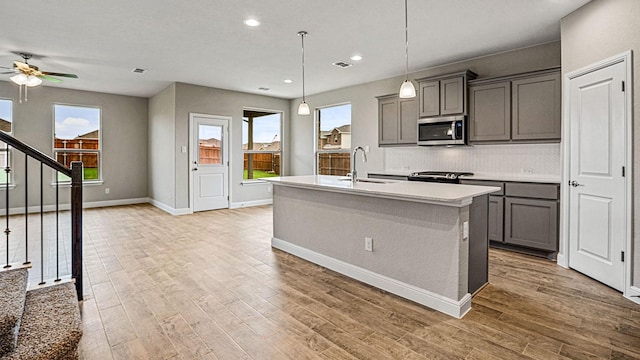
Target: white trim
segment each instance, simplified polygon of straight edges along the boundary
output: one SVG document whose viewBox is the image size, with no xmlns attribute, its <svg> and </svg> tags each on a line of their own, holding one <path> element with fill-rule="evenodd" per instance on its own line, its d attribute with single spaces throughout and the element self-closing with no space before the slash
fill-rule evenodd
<svg viewBox="0 0 640 360">
<path fill-rule="evenodd" d="M 88 186 L 94 186 L 103 185 L 105 181 L 101 180 L 86 180 L 88 181 L 83 181 L 83 187 Z M 71 182 L 64 181 L 66 182 L 59 182 L 58 184 L 60 188 L 71 188 Z M 53 182 L 49 184 L 50 186 L 55 188 L 57 183 Z"/>
<path fill-rule="evenodd" d="M 471 296 L 468 292 L 458 301 L 400 281 L 382 275 L 371 271 L 327 256 L 296 245 L 280 239 L 272 237 L 271 244 L 272 247 L 292 254 L 296 256 L 329 269 L 357 280 L 381 289 L 457 318 L 462 318 L 471 308 Z"/>
<path fill-rule="evenodd" d="M 127 205 L 147 203 L 151 203 L 149 198 L 133 198 L 131 199 L 124 199 L 100 201 L 87 202 L 83 202 L 83 209 L 102 207 L 120 206 Z M 19 215 L 25 213 L 25 207 L 13 207 L 9 209 L 9 215 Z M 28 206 L 28 213 L 37 213 L 41 211 L 40 205 Z M 42 208 L 43 212 L 51 212 L 56 210 L 55 204 L 53 205 L 44 205 Z M 66 203 L 62 204 L 59 204 L 59 210 L 63 211 L 70 210 L 70 204 Z"/>
<path fill-rule="evenodd" d="M 193 213 L 191 209 L 189 208 L 176 209 L 165 204 L 154 199 L 149 199 L 149 203 L 154 206 L 172 215 L 182 215 L 191 214 Z"/>
<path fill-rule="evenodd" d="M 231 203 L 229 208 L 232 209 L 248 207 L 256 206 L 269 205 L 273 204 L 273 198 L 268 198 L 270 199 L 256 200 L 241 202 Z"/>
<path fill-rule="evenodd" d="M 626 171 L 624 200 L 626 204 L 625 229 L 625 235 L 623 240 L 626 257 L 624 275 L 624 288 L 623 295 L 629 299 L 633 290 L 631 284 L 633 269 L 632 247 L 633 211 L 633 202 L 631 198 L 633 182 L 633 139 L 632 135 L 633 124 L 633 65 L 632 60 L 633 56 L 632 49 L 571 72 L 564 75 L 563 84 L 563 106 L 564 110 L 562 122 L 563 126 L 563 144 L 562 148 L 563 172 L 561 182 L 561 201 L 562 207 L 560 215 L 560 232 L 558 262 L 559 266 L 569 267 L 569 186 L 566 182 L 570 176 L 570 124 L 568 120 L 570 116 L 570 80 L 621 62 L 625 63 L 625 132 L 627 136 L 625 140 L 625 163 Z"/>
<path fill-rule="evenodd" d="M 634 302 L 638 304 L 640 304 L 640 287 L 630 286 L 626 294 L 625 293 L 625 297 Z"/>
</svg>

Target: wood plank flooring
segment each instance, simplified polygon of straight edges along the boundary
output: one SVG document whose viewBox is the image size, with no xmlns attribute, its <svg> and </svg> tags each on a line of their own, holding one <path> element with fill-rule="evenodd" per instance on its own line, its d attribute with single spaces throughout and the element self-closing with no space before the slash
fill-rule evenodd
<svg viewBox="0 0 640 360">
<path fill-rule="evenodd" d="M 576 272 L 564 269 L 549 261 L 498 250 L 490 251 L 490 284 L 474 297 L 472 311 L 458 320 L 355 281 L 270 247 L 272 228 L 272 211 L 270 206 L 207 212 L 183 216 L 171 216 L 149 204 L 85 210 L 85 301 L 81 303 L 84 331 L 80 346 L 80 359 L 593 359 L 640 359 L 640 305 L 625 299 L 618 293 Z"/>
</svg>

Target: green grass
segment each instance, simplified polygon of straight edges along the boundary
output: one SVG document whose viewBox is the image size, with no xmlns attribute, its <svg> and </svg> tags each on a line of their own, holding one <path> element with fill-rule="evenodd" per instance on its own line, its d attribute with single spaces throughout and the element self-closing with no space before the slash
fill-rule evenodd
<svg viewBox="0 0 640 360">
<path fill-rule="evenodd" d="M 84 180 L 99 180 L 99 177 L 98 168 L 85 168 L 83 169 L 84 173 Z M 58 173 L 58 181 L 61 182 L 70 182 L 71 178 L 61 173 Z"/>
<path fill-rule="evenodd" d="M 275 177 L 280 176 L 279 174 L 271 173 L 265 171 L 259 170 L 253 170 L 253 179 L 256 179 L 270 177 Z M 244 169 L 243 179 L 247 180 L 248 178 L 248 170 Z"/>
</svg>

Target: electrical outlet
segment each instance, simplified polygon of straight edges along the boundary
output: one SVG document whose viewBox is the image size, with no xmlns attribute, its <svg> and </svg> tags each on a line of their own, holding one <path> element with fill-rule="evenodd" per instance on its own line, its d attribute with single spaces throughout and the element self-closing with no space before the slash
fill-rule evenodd
<svg viewBox="0 0 640 360">
<path fill-rule="evenodd" d="M 372 252 L 373 250 L 373 239 L 369 237 L 365 237 L 365 250 L 368 251 Z"/>
<path fill-rule="evenodd" d="M 529 175 L 533 174 L 533 169 L 531 168 L 521 168 L 521 173 Z"/>
<path fill-rule="evenodd" d="M 369 153 L 370 151 L 370 147 L 371 146 L 367 145 L 363 148 L 365 149 L 365 153 Z"/>
<path fill-rule="evenodd" d="M 271 186 L 267 186 L 267 193 L 271 193 L 272 191 L 272 187 Z"/>
<path fill-rule="evenodd" d="M 110 188 L 105 188 L 105 194 L 110 194 Z"/>
</svg>

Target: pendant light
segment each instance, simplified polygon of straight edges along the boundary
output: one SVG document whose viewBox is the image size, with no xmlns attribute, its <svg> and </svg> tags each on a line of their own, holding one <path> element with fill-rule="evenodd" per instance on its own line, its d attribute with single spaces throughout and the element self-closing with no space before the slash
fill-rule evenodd
<svg viewBox="0 0 640 360">
<path fill-rule="evenodd" d="M 406 62 L 405 73 L 405 79 L 400 88 L 399 95 L 400 98 L 412 98 L 416 97 L 416 90 L 412 82 L 408 78 L 408 21 L 407 0 L 405 0 L 405 58 Z"/>
<path fill-rule="evenodd" d="M 302 101 L 298 108 L 298 115 L 310 115 L 310 110 L 309 106 L 306 102 L 305 91 L 305 63 L 304 58 L 305 60 L 304 53 L 304 37 L 309 34 L 305 31 L 300 31 L 296 34 L 301 37 L 302 41 L 302 86 L 303 94 Z"/>
</svg>

